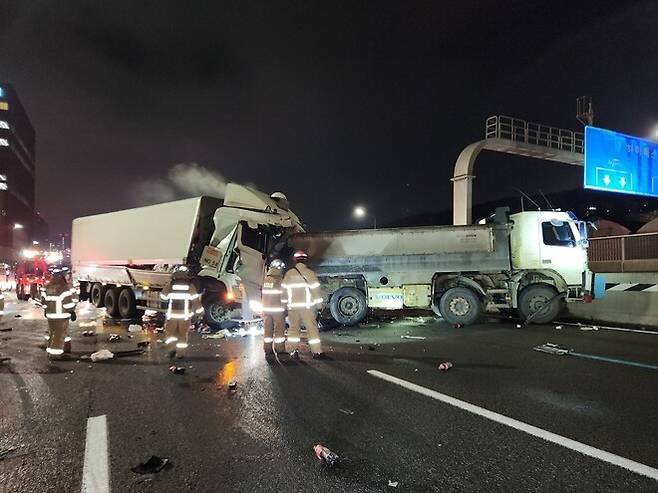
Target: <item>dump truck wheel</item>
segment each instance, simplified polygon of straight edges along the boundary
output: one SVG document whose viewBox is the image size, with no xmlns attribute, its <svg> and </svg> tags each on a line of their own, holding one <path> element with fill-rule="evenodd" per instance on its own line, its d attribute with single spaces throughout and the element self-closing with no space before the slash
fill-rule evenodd
<svg viewBox="0 0 658 493">
<path fill-rule="evenodd" d="M 342 325 L 349 326 L 357 325 L 366 317 L 368 308 L 366 296 L 362 291 L 356 288 L 348 287 L 342 287 L 332 294 L 330 301 L 330 308 L 331 314 L 335 321 Z"/>
<path fill-rule="evenodd" d="M 117 318 L 120 316 L 118 299 L 119 297 L 119 288 L 113 287 L 107 290 L 104 297 L 104 301 L 106 312 L 109 316 L 113 318 Z"/>
<path fill-rule="evenodd" d="M 471 289 L 464 287 L 454 287 L 447 290 L 441 297 L 439 301 L 439 306 L 440 312 L 445 321 L 452 324 L 469 325 L 477 322 L 483 311 L 483 305 L 478 295 Z"/>
<path fill-rule="evenodd" d="M 556 290 L 550 286 L 545 284 L 532 284 L 525 287 L 520 293 L 518 299 L 518 308 L 521 319 L 526 320 L 537 311 L 541 311 L 532 317 L 531 323 L 542 324 L 549 323 L 558 317 L 563 307 L 561 299 L 554 299 L 557 294 Z"/>
<path fill-rule="evenodd" d="M 100 308 L 104 307 L 105 299 L 105 295 L 107 290 L 107 286 L 103 286 L 99 283 L 95 283 L 92 285 L 90 297 L 91 302 L 96 308 Z"/>
<path fill-rule="evenodd" d="M 217 328 L 223 322 L 225 322 L 228 318 L 229 309 L 223 301 L 225 292 L 223 291 L 206 291 L 202 297 L 202 304 L 204 308 L 204 320 L 210 327 Z"/>
<path fill-rule="evenodd" d="M 131 287 L 124 287 L 120 289 L 118 297 L 118 310 L 121 318 L 134 318 L 137 312 L 135 295 Z"/>
</svg>

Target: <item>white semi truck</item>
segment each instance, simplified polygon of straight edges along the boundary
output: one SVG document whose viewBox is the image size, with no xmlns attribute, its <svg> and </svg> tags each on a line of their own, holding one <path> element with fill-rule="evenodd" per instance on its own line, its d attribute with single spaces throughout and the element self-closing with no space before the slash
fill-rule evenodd
<svg viewBox="0 0 658 493">
<path fill-rule="evenodd" d="M 258 299 L 267 257 L 285 246 L 288 234 L 303 231 L 296 215 L 289 210 L 286 203 L 245 186 L 228 184 L 224 200 L 208 197 L 201 197 L 78 218 L 73 221 L 71 259 L 73 278 L 79 285 L 81 300 L 89 300 L 97 307 L 105 307 L 111 317 L 131 318 L 139 315 L 145 310 L 164 311 L 165 307 L 160 298 L 160 292 L 169 282 L 174 269 L 185 265 L 193 276 L 193 281 L 201 293 L 207 321 L 211 323 L 220 323 L 230 310 L 241 306 L 248 312 L 248 305 L 242 302 L 247 299 Z"/>
<path fill-rule="evenodd" d="M 290 247 L 305 250 L 309 255 L 311 264 L 318 274 L 332 317 L 343 325 L 355 325 L 364 319 L 368 309 L 397 309 L 408 308 L 431 309 L 452 324 L 470 324 L 476 322 L 487 308 L 518 313 L 522 318 L 544 324 L 554 319 L 562 310 L 564 302 L 590 300 L 593 293 L 594 278 L 587 268 L 587 241 L 585 224 L 570 213 L 557 211 L 534 211 L 517 213 L 509 217 L 506 208 L 497 210 L 495 215 L 482 224 L 459 226 L 440 226 L 338 231 L 314 233 L 300 233 L 290 237 Z"/>
</svg>

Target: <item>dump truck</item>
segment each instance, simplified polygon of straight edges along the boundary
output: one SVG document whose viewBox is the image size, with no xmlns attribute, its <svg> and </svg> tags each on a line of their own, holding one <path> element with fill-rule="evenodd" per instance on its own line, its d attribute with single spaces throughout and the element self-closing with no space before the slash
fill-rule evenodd
<svg viewBox="0 0 658 493">
<path fill-rule="evenodd" d="M 308 252 L 310 265 L 318 275 L 329 312 L 336 321 L 348 326 L 357 324 L 365 318 L 369 309 L 392 310 L 407 308 L 432 310 L 451 324 L 474 324 L 488 308 L 516 314 L 524 319 L 544 324 L 556 318 L 566 302 L 591 300 L 594 289 L 595 277 L 587 268 L 587 239 L 585 223 L 578 221 L 573 213 L 558 211 L 528 211 L 510 215 L 505 207 L 481 224 L 467 225 L 370 229 L 294 234 L 289 239 L 290 247 Z"/>
<path fill-rule="evenodd" d="M 288 235 L 303 231 L 299 219 L 288 208 L 287 202 L 245 186 L 231 183 L 227 185 L 224 199 L 204 196 L 73 219 L 72 230 L 71 266 L 74 283 L 79 286 L 80 299 L 105 308 L 109 316 L 117 318 L 135 318 L 146 310 L 165 311 L 166 306 L 160 297 L 161 290 L 169 284 L 173 271 L 186 267 L 202 297 L 207 323 L 218 324 L 241 307 L 244 315 L 250 316 L 249 300 L 258 300 L 267 258 L 286 246 Z"/>
</svg>

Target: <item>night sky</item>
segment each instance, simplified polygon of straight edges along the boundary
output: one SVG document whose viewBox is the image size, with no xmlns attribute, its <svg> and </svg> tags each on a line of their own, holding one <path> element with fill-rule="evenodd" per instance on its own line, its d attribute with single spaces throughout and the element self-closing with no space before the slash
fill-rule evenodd
<svg viewBox="0 0 658 493">
<path fill-rule="evenodd" d="M 596 125 L 642 136 L 652 134 L 658 121 L 658 2 L 411 1 L 285 2 L 209 1 L 97 2 L 0 0 L 0 79 L 13 83 L 37 131 L 37 204 L 54 233 L 69 228 L 72 217 L 174 198 L 216 186 L 220 190 L 223 179 L 254 184 L 265 191 L 286 191 L 295 211 L 314 229 L 358 226 L 350 211 L 359 203 L 376 213 L 379 224 L 413 214 L 450 208 L 452 199 L 451 171 L 460 149 L 483 136 L 486 116 L 504 114 L 581 131 L 574 117 L 576 96 L 593 95 Z M 482 202 L 515 194 L 513 186 L 534 193 L 540 188 L 547 192 L 579 187 L 583 170 L 565 165 L 483 153 L 476 166 L 475 201 Z M 199 163 L 172 170 L 177 163 Z M 192 178 L 175 174 L 191 170 Z M 188 183 L 199 177 L 203 185 Z"/>
</svg>

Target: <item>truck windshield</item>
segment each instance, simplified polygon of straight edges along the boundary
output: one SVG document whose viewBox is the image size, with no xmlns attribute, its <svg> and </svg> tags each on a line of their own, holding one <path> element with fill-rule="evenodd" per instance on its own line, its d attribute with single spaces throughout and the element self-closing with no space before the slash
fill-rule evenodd
<svg viewBox="0 0 658 493">
<path fill-rule="evenodd" d="M 573 247 L 576 243 L 574 235 L 568 222 L 554 221 L 542 222 L 542 228 L 543 242 L 545 245 L 556 246 L 562 246 Z"/>
</svg>

